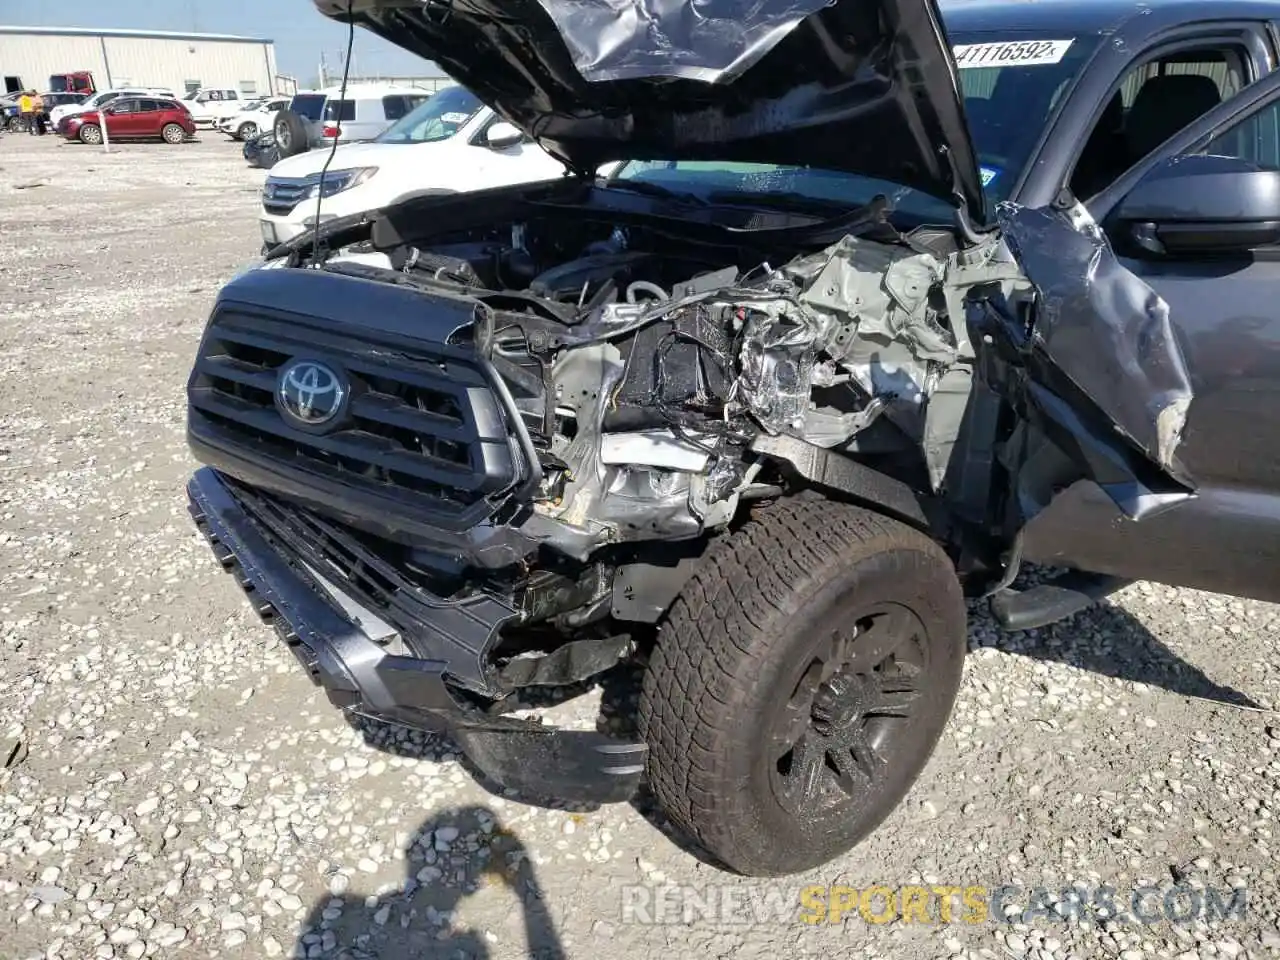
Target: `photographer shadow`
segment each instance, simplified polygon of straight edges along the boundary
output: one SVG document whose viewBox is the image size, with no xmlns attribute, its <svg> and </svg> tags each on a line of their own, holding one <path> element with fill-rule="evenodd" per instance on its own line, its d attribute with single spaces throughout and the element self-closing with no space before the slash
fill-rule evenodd
<svg viewBox="0 0 1280 960">
<path fill-rule="evenodd" d="M 404 857 L 406 877 L 397 889 L 378 897 L 372 906 L 360 901 L 356 892 L 337 898 L 326 895 L 317 901 L 300 930 L 295 956 L 321 955 L 346 960 L 488 960 L 494 949 L 486 933 L 470 928 L 459 916 L 464 902 L 471 897 L 504 900 L 503 917 L 511 915 L 512 898 L 519 902 L 527 954 L 532 960 L 564 960 L 566 955 L 525 847 L 516 835 L 502 826 L 491 809 L 476 805 L 444 811 L 425 822 L 411 838 Z"/>
</svg>

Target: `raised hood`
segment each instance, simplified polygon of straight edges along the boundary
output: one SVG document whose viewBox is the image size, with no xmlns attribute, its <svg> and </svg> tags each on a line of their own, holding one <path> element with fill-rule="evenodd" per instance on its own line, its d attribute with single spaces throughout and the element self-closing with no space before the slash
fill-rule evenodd
<svg viewBox="0 0 1280 960">
<path fill-rule="evenodd" d="M 934 0 L 314 0 L 322 12 L 338 21 L 347 19 L 436 64 L 576 171 L 588 174 L 607 161 L 629 159 L 709 159 L 802 165 L 864 174 L 963 202 L 976 223 L 986 222 L 979 174 L 964 115 L 955 67 Z"/>
</svg>

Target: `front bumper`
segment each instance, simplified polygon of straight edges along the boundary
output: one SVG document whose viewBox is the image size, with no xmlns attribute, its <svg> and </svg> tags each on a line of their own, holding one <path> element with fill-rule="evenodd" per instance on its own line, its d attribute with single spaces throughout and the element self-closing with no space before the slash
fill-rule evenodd
<svg viewBox="0 0 1280 960">
<path fill-rule="evenodd" d="M 312 225 L 305 224 L 301 218 L 295 220 L 285 217 L 272 215 L 262 212 L 260 216 L 260 229 L 263 242 L 272 246 L 293 239 L 308 230 L 312 229 Z M 311 215 L 314 216 L 314 203 L 311 203 Z"/>
<path fill-rule="evenodd" d="M 336 706 L 356 714 L 437 733 L 448 733 L 478 769 L 495 782 L 530 796 L 585 803 L 620 802 L 630 797 L 639 785 L 647 755 L 644 744 L 613 739 L 595 731 L 560 730 L 529 721 L 487 714 L 459 699 L 448 685 L 449 662 L 394 654 L 375 639 L 387 625 L 360 603 L 284 552 L 265 527 L 255 519 L 212 468 L 198 469 L 188 484 L 189 510 L 223 566 L 234 574 L 259 614 L 272 622 L 299 661 Z"/>
</svg>

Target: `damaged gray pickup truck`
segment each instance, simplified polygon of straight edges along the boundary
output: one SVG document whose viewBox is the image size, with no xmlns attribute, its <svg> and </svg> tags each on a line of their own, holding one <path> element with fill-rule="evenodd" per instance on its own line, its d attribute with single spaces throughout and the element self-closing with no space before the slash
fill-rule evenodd
<svg viewBox="0 0 1280 960">
<path fill-rule="evenodd" d="M 1280 310 L 1280 188 L 1274 2 L 1029 4 L 916 0 L 759 0 L 744 21 L 736 3 L 536 0 L 354 0 L 352 20 L 440 65 L 566 165 L 564 179 L 470 194 L 417 196 L 361 216 L 329 221 L 279 247 L 220 291 L 189 379 L 189 445 L 204 464 L 189 484 L 192 513 L 216 551 L 336 704 L 352 713 L 450 734 L 480 771 L 529 795 L 585 802 L 626 800 L 645 782 L 668 815 L 729 869 L 764 876 L 805 870 L 847 851 L 898 804 L 928 760 L 956 697 L 966 645 L 966 597 L 991 597 L 998 621 L 1013 629 L 1050 623 L 1138 577 L 1280 600 Z M 580 691 L 614 670 L 643 670 L 633 739 L 551 727 L 526 714 L 549 693 Z M 1025 560 L 1068 570 L 1059 580 L 1017 593 L 1009 588 Z M 320 1 L 323 12 L 344 20 L 347 0 Z"/>
</svg>

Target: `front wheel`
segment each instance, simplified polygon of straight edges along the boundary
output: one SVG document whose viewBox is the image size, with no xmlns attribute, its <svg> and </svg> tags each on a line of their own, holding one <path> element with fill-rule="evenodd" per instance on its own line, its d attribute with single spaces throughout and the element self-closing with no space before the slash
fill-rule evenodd
<svg viewBox="0 0 1280 960">
<path fill-rule="evenodd" d="M 80 127 L 78 136 L 83 143 L 91 145 L 98 145 L 102 143 L 102 132 L 99 126 L 92 124 L 86 124 Z"/>
<path fill-rule="evenodd" d="M 258 134 L 258 129 L 255 123 L 251 122 L 245 122 L 236 130 L 236 138 L 241 141 L 245 141 L 254 137 Z"/>
<path fill-rule="evenodd" d="M 173 144 L 181 144 L 186 138 L 186 132 L 181 125 L 174 123 L 170 123 L 165 125 L 162 129 L 161 134 L 162 138 L 166 143 Z"/>
<path fill-rule="evenodd" d="M 745 875 L 780 876 L 815 868 L 846 852 L 873 830 L 903 798 L 922 770 L 942 732 L 957 694 L 966 646 L 966 611 L 955 570 L 945 553 L 925 534 L 869 510 L 819 499 L 799 498 L 760 511 L 744 527 L 714 544 L 674 603 L 662 626 L 643 684 L 638 722 L 650 748 L 649 785 L 668 817 L 725 865 Z"/>
</svg>

